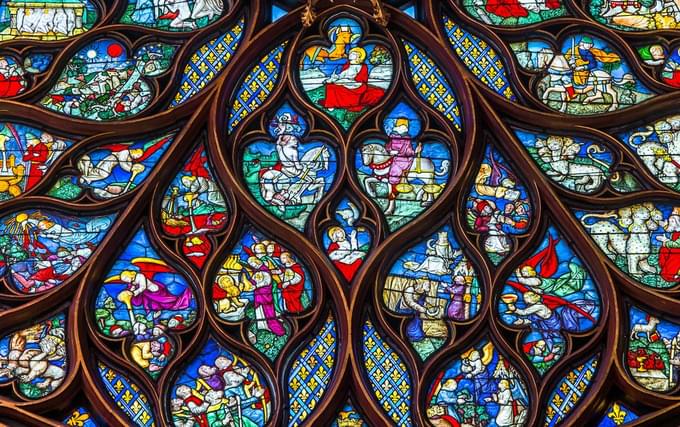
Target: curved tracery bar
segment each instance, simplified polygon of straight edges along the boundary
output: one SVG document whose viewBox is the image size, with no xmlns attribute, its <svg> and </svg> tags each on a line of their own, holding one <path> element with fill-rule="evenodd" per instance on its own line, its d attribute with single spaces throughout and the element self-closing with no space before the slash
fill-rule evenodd
<svg viewBox="0 0 680 427">
<path fill-rule="evenodd" d="M 680 116 L 676 101 L 680 78 L 680 8 L 672 1 L 543 0 L 351 1 L 103 0 L 0 1 L 0 421 L 9 425 L 136 426 L 373 426 L 502 427 L 579 425 L 672 425 L 680 407 L 680 301 Z"/>
</svg>

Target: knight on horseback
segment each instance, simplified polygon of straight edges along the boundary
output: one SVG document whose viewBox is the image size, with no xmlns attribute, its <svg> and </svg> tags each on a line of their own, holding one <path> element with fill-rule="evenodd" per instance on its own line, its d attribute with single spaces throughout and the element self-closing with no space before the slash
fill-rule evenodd
<svg viewBox="0 0 680 427">
<path fill-rule="evenodd" d="M 299 150 L 299 138 L 303 132 L 297 116 L 286 112 L 275 119 L 271 126 L 273 135 L 276 136 L 276 149 L 278 160 L 272 167 L 261 169 L 259 173 L 261 194 L 266 203 L 277 206 L 283 212 L 286 206 L 302 204 L 303 193 L 312 192 L 311 203 L 319 200 L 322 194 L 325 183 L 324 179 L 317 176 L 317 172 L 328 168 L 329 154 L 327 148 L 323 146 L 314 148 L 308 151 L 300 159 Z"/>
</svg>

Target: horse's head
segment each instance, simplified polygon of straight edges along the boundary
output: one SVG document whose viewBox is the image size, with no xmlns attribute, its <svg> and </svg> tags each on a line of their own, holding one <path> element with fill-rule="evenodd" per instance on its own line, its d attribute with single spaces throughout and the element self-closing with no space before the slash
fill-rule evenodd
<svg viewBox="0 0 680 427">
<path fill-rule="evenodd" d="M 537 61 L 537 69 L 544 69 L 550 65 L 554 57 L 554 53 L 551 49 L 547 48 L 542 48 L 536 53 Z"/>
<path fill-rule="evenodd" d="M 361 151 L 362 161 L 364 165 L 369 166 L 373 164 L 379 164 L 384 163 L 387 159 L 387 153 L 384 148 L 380 145 L 375 143 L 370 143 L 362 145 Z"/>
</svg>

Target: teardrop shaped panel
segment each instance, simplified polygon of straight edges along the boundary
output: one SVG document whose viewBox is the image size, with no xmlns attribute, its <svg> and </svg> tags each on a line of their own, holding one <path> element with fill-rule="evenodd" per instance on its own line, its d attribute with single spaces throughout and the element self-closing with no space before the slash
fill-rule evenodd
<svg viewBox="0 0 680 427">
<path fill-rule="evenodd" d="M 348 283 L 351 283 L 355 275 L 361 266 L 372 245 L 372 235 L 368 228 L 357 224 L 361 217 L 361 212 L 356 204 L 348 198 L 343 198 L 338 204 L 335 210 L 335 221 L 333 225 L 325 229 L 323 235 L 323 243 L 326 255 Z"/>
<path fill-rule="evenodd" d="M 464 29 L 449 16 L 443 15 L 442 21 L 445 34 L 453 51 L 471 73 L 481 82 L 494 92 L 511 101 L 517 100 L 506 72 L 502 57 L 497 54 L 495 49 L 482 37 Z"/>
<path fill-rule="evenodd" d="M 680 266 L 676 243 L 680 237 L 680 208 L 666 203 L 645 202 L 634 204 L 611 210 L 574 210 L 576 217 L 596 244 L 621 272 L 643 285 L 653 288 L 666 289 L 676 286 L 680 281 L 678 273 Z"/>
<path fill-rule="evenodd" d="M 318 140 L 306 141 L 305 135 L 309 130 L 306 120 L 286 102 L 276 112 L 269 124 L 270 138 L 253 142 L 247 145 L 243 151 L 242 164 L 244 180 L 249 191 L 256 201 L 270 213 L 302 232 L 309 216 L 318 203 L 329 190 L 334 180 L 338 164 L 336 152 L 329 144 Z"/>
<path fill-rule="evenodd" d="M 161 221 L 164 232 L 170 236 L 182 238 L 182 253 L 197 267 L 201 269 L 211 251 L 212 245 L 207 235 L 224 229 L 228 219 L 228 211 L 224 197 L 212 171 L 207 153 L 203 144 L 200 144 L 175 177 L 166 191 L 161 204 Z"/>
<path fill-rule="evenodd" d="M 12 286 L 21 293 L 30 294 L 46 291 L 60 285 L 79 271 L 108 232 L 117 215 L 87 216 L 83 215 L 73 216 L 54 211 L 33 209 L 14 212 L 0 219 L 0 275 L 7 277 Z"/>
<path fill-rule="evenodd" d="M 97 365 L 99 376 L 109 397 L 128 418 L 135 425 L 141 427 L 153 427 L 156 425 L 153 413 L 152 405 L 147 396 L 139 387 L 135 382 L 122 373 L 99 361 Z"/>
<path fill-rule="evenodd" d="M 218 77 L 229 63 L 239 46 L 242 38 L 245 25 L 245 20 L 242 16 L 236 24 L 220 35 L 206 42 L 197 49 L 190 57 L 184 68 L 179 87 L 169 106 L 173 108 L 184 103 L 199 93 L 210 83 Z"/>
<path fill-rule="evenodd" d="M 355 156 L 355 178 L 363 190 L 378 206 L 384 214 L 390 231 L 394 231 L 409 223 L 434 203 L 447 186 L 451 172 L 451 154 L 446 144 L 436 140 L 421 140 L 422 117 L 408 103 L 400 102 L 386 115 L 383 121 L 384 135 L 378 138 L 368 138 L 357 148 Z"/>
<path fill-rule="evenodd" d="M 575 34 L 566 38 L 559 50 L 541 50 L 535 54 L 540 68 L 546 70 L 547 75 L 541 78 L 536 88 L 538 98 L 550 108 L 571 115 L 590 115 L 621 110 L 640 103 L 656 95 L 639 80 L 625 59 L 615 47 L 605 40 L 586 34 Z M 564 70 L 570 70 L 577 67 L 572 73 L 565 74 Z"/>
<path fill-rule="evenodd" d="M 289 41 L 285 41 L 277 45 L 257 62 L 244 78 L 231 103 L 232 105 L 228 115 L 228 133 L 232 133 L 241 121 L 261 106 L 274 89 L 278 82 L 281 69 L 283 53 Z"/>
<path fill-rule="evenodd" d="M 481 235 L 481 243 L 485 252 L 493 264 L 497 265 L 513 250 L 513 236 L 525 235 L 528 231 L 533 215 L 532 205 L 525 185 L 498 151 L 490 145 L 487 145 L 483 159 L 469 194 L 466 205 L 467 209 L 466 214 L 467 224 L 469 229 Z"/>
<path fill-rule="evenodd" d="M 259 368 L 245 359 L 227 349 L 210 337 L 200 353 L 181 370 L 169 393 L 169 404 L 173 422 L 177 426 L 193 425 L 206 426 L 265 426 L 271 417 L 271 390 Z"/>
<path fill-rule="evenodd" d="M 312 45 L 306 48 L 299 63 L 299 80 L 306 95 L 312 103 L 334 119 L 346 130 L 368 109 L 377 105 L 381 102 L 391 84 L 394 73 L 392 55 L 387 45 L 380 42 L 366 42 L 363 28 L 357 20 L 346 16 L 332 20 L 327 26 L 328 42 Z"/>
<path fill-rule="evenodd" d="M 220 18 L 224 10 L 224 4 L 231 4 L 218 1 L 201 1 L 149 2 L 142 0 L 128 0 L 125 12 L 120 19 L 121 24 L 126 24 L 154 28 L 167 31 L 178 32 L 191 31 L 205 27 Z"/>
<path fill-rule="evenodd" d="M 143 226 L 139 228 L 105 276 L 97 294 L 93 308 L 96 325 L 100 333 L 110 339 L 118 339 L 131 336 L 131 346 L 127 349 L 129 358 L 154 379 L 158 377 L 175 352 L 175 342 L 168 335 L 180 332 L 193 324 L 197 315 L 197 303 L 192 289 L 185 277 L 160 257 Z"/>
<path fill-rule="evenodd" d="M 152 171 L 174 139 L 177 133 L 175 130 L 158 137 L 134 141 L 106 144 L 95 148 L 80 156 L 77 161 L 77 167 L 80 173 L 78 181 L 82 188 L 90 189 L 94 197 L 101 200 L 119 197 L 132 191 L 143 183 Z"/>
<path fill-rule="evenodd" d="M 406 366 L 401 358 L 380 335 L 371 321 L 367 320 L 363 326 L 363 360 L 365 373 L 375 397 L 387 415 L 391 419 L 399 426 L 412 426 L 411 411 L 411 402 L 412 392 L 411 377 Z"/>
<path fill-rule="evenodd" d="M 677 363 L 680 358 L 680 325 L 655 316 L 636 307 L 630 307 L 629 312 L 629 326 L 628 343 L 625 355 L 625 365 L 633 380 L 643 387 L 654 392 L 667 393 L 674 391 L 678 384 L 678 372 Z"/>
<path fill-rule="evenodd" d="M 66 317 L 63 312 L 22 329 L 11 333 L 0 338 L 0 357 L 2 364 L 0 371 L 0 384 L 4 384 L 14 381 L 16 385 L 15 389 L 24 397 L 28 399 L 39 399 L 49 395 L 59 388 L 66 376 L 68 368 L 68 357 L 66 345 Z"/>
<path fill-rule="evenodd" d="M 545 412 L 545 418 L 544 427 L 554 427 L 560 424 L 569 417 L 570 412 L 578 406 L 581 400 L 588 391 L 596 375 L 598 366 L 599 355 L 595 355 L 584 363 L 569 371 L 555 387 L 549 395 L 548 403 Z"/>
<path fill-rule="evenodd" d="M 307 268 L 296 256 L 286 248 L 253 228 L 248 228 L 234 247 L 227 255 L 213 282 L 212 293 L 213 307 L 219 317 L 228 322 L 248 321 L 248 339 L 255 348 L 272 360 L 276 359 L 289 337 L 291 329 L 286 317 L 304 313 L 311 305 L 313 299 L 312 280 Z"/>
<path fill-rule="evenodd" d="M 118 40 L 111 38 L 100 38 L 85 46 L 70 59 L 55 84 L 40 102 L 40 105 L 50 110 L 73 117 L 98 121 L 112 121 L 125 119 L 138 114 L 150 104 L 155 94 L 148 78 L 161 74 L 167 70 L 171 63 L 178 46 L 161 43 L 148 43 L 137 50 L 133 55 L 129 54 L 126 46 Z"/>
<path fill-rule="evenodd" d="M 407 56 L 411 80 L 418 95 L 426 102 L 438 111 L 460 131 L 462 130 L 462 116 L 455 92 L 441 69 L 428 54 L 406 39 L 402 39 L 403 46 Z"/>
<path fill-rule="evenodd" d="M 569 190 L 584 194 L 590 194 L 598 192 L 605 186 L 611 175 L 610 169 L 613 161 L 613 155 L 609 148 L 592 140 L 576 137 L 534 132 L 517 128 L 513 128 L 514 133 L 544 174 L 556 184 Z"/>
<path fill-rule="evenodd" d="M 661 183 L 675 191 L 680 191 L 680 170 L 678 166 L 680 162 L 680 115 L 675 114 L 663 117 L 642 127 L 631 129 L 616 135 L 618 139 L 628 146 L 633 153 L 638 157 L 650 173 Z"/>
<path fill-rule="evenodd" d="M 508 326 L 527 329 L 529 333 L 523 336 L 522 351 L 540 375 L 544 375 L 566 352 L 566 335 L 570 333 L 582 334 L 595 328 L 600 318 L 602 302 L 597 286 L 583 263 L 556 229 L 550 225 L 543 240 L 535 252 L 527 259 L 523 261 L 506 281 L 498 300 L 497 311 L 501 321 Z"/>
<path fill-rule="evenodd" d="M 406 337 L 423 361 L 432 354 L 444 345 L 450 336 L 449 329 L 451 323 L 467 321 L 476 317 L 482 302 L 482 293 L 476 271 L 461 249 L 451 226 L 447 225 L 427 239 L 410 248 L 396 260 L 390 269 L 383 286 L 383 301 L 387 309 L 394 314 L 411 318 L 406 326 Z"/>
<path fill-rule="evenodd" d="M 2 122 L 0 128 L 0 201 L 12 199 L 33 188 L 41 182 L 44 175 L 48 173 L 56 160 L 74 144 L 73 140 L 61 138 L 31 126 L 12 122 Z"/>
<path fill-rule="evenodd" d="M 336 364 L 337 344 L 337 337 L 336 324 L 332 314 L 329 314 L 320 330 L 295 358 L 287 378 L 288 390 L 288 403 L 289 409 L 288 426 L 295 427 L 302 425 L 323 398 L 333 376 Z"/>
<path fill-rule="evenodd" d="M 427 418 L 436 426 L 449 419 L 462 420 L 472 426 L 485 426 L 492 427 L 513 426 L 520 427 L 526 425 L 531 403 L 524 379 L 508 359 L 499 352 L 491 341 L 483 339 L 460 355 L 439 372 L 427 395 L 426 404 Z"/>
</svg>

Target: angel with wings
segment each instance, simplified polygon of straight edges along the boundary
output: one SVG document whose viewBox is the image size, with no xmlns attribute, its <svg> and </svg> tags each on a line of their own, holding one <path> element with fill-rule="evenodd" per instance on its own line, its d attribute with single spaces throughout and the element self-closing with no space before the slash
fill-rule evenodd
<svg viewBox="0 0 680 427">
<path fill-rule="evenodd" d="M 171 292 L 165 284 L 155 279 L 156 275 L 163 273 L 175 273 L 175 271 L 162 260 L 142 257 L 132 259 L 131 264 L 139 270 L 137 271 L 131 269 L 121 271 L 119 275 L 108 278 L 105 283 L 127 283 L 127 288 L 118 294 L 118 299 L 126 304 L 129 308 L 142 306 L 147 313 L 158 310 L 187 310 L 192 304 L 193 296 L 189 287 L 185 287 L 183 291 L 177 295 Z"/>
</svg>

